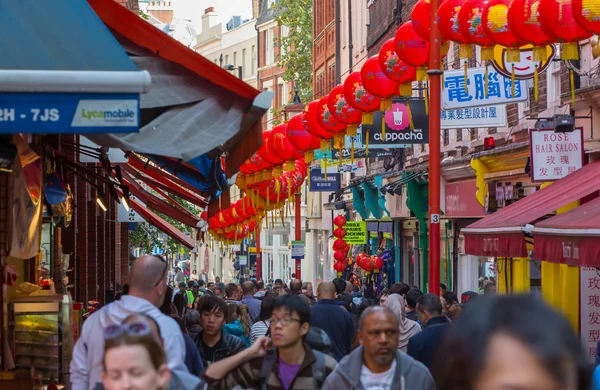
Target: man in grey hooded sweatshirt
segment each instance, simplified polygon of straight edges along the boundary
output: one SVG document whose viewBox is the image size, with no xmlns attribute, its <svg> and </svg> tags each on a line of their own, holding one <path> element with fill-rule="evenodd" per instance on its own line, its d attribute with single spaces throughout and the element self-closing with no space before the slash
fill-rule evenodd
<svg viewBox="0 0 600 390">
<path fill-rule="evenodd" d="M 361 316 L 357 335 L 361 346 L 340 361 L 335 369 L 328 377 L 322 386 L 322 390 L 354 389 L 359 390 L 379 389 L 418 390 L 435 390 L 435 383 L 428 369 L 422 364 L 398 349 L 398 339 L 399 325 L 395 316 L 388 308 L 380 306 L 371 306 Z"/>
</svg>

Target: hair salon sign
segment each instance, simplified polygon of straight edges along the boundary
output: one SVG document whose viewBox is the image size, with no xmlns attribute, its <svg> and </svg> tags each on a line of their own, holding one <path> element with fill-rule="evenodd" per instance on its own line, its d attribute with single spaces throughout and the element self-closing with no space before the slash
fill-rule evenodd
<svg viewBox="0 0 600 390">
<path fill-rule="evenodd" d="M 584 160 L 583 129 L 577 128 L 573 132 L 565 133 L 557 133 L 550 129 L 530 130 L 531 176 L 533 182 L 545 182 L 558 180 L 581 168 Z"/>
</svg>

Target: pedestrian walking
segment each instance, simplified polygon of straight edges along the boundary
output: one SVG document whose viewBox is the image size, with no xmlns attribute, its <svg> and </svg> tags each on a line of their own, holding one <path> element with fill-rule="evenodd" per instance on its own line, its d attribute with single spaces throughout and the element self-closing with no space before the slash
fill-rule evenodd
<svg viewBox="0 0 600 390">
<path fill-rule="evenodd" d="M 258 338 L 266 336 L 269 329 L 270 323 L 270 317 L 272 309 L 273 302 L 273 298 L 265 296 L 261 302 L 261 310 L 258 318 L 256 322 L 252 325 L 251 330 L 250 343 L 254 344 Z"/>
<path fill-rule="evenodd" d="M 242 295 L 240 289 L 238 285 L 234 283 L 230 283 L 225 286 L 225 303 L 234 303 L 241 304 Z"/>
<path fill-rule="evenodd" d="M 405 302 L 406 300 L 406 317 L 413 321 L 418 322 L 418 314 L 416 310 L 416 306 L 418 299 L 424 294 L 418 289 L 412 288 L 407 292 Z M 420 327 L 422 325 L 419 323 Z"/>
<path fill-rule="evenodd" d="M 178 285 L 183 282 L 185 283 L 185 276 L 184 274 L 179 267 L 175 267 L 175 274 L 173 279 L 176 286 L 180 286 Z"/>
<path fill-rule="evenodd" d="M 70 377 L 73 390 L 87 390 L 94 389 L 101 380 L 102 364 L 104 357 L 104 337 L 97 337 L 109 326 L 119 324 L 132 313 L 144 313 L 156 321 L 160 329 L 167 357 L 167 365 L 172 370 L 188 371 L 184 363 L 185 355 L 185 344 L 182 333 L 174 320 L 161 312 L 158 307 L 165 301 L 168 274 L 166 261 L 161 257 L 153 255 L 146 255 L 134 260 L 129 274 L 129 294 L 121 297 L 121 299 L 103 307 L 87 319 L 83 324 L 81 335 L 74 348 L 70 368 Z"/>
<path fill-rule="evenodd" d="M 192 310 L 187 312 L 184 316 L 184 324 L 189 335 L 192 340 L 195 340 L 197 336 L 201 329 L 200 315 L 197 310 Z"/>
<path fill-rule="evenodd" d="M 256 287 L 253 281 L 247 281 L 242 284 L 243 297 L 241 302 L 248 307 L 249 318 L 252 325 L 258 317 L 260 313 L 261 305 L 261 301 L 255 298 L 254 295 L 256 291 Z"/>
<path fill-rule="evenodd" d="M 457 389 L 472 390 L 517 389 L 522 390 L 590 390 L 592 383 L 591 365 L 572 326 L 564 316 L 548 306 L 543 301 L 527 295 L 505 295 L 478 299 L 469 304 L 469 309 L 464 311 L 446 334 L 444 342 L 437 353 L 432 372 L 436 381 L 438 390 L 453 390 Z"/>
<path fill-rule="evenodd" d="M 350 313 L 335 302 L 336 286 L 331 282 L 322 282 L 317 289 L 318 302 L 312 308 L 312 320 L 311 325 L 321 329 L 327 334 L 332 344 L 332 354 L 338 361 L 348 354 L 351 350 L 352 340 L 355 334 L 355 328 Z"/>
<path fill-rule="evenodd" d="M 276 390 L 312 390 L 321 388 L 325 379 L 335 368 L 336 362 L 332 357 L 310 348 L 303 340 L 311 325 L 311 310 L 298 296 L 290 295 L 284 295 L 277 298 L 273 305 L 270 324 L 271 342 L 267 337 L 260 338 L 249 348 L 236 355 L 215 363 L 207 369 L 205 376 L 210 388 L 228 390 L 237 387 L 246 388 Z"/>
<path fill-rule="evenodd" d="M 185 364 L 189 372 L 194 375 L 199 377 L 203 374 L 204 368 L 199 351 L 198 350 L 193 339 L 189 335 L 186 327 L 185 327 L 183 319 L 177 315 L 170 315 L 176 321 L 180 328 L 182 332 L 184 338 L 185 346 Z"/>
<path fill-rule="evenodd" d="M 371 306 L 362 313 L 359 322 L 359 329 L 357 333 L 361 346 L 356 349 L 342 360 L 323 385 L 323 390 L 355 389 L 361 390 L 435 390 L 435 385 L 429 370 L 422 364 L 398 349 L 399 333 L 399 324 L 396 317 L 389 308 L 380 306 Z"/>
<path fill-rule="evenodd" d="M 194 269 L 191 274 L 189 279 L 193 281 L 194 281 L 198 282 L 199 280 L 199 274 L 198 276 L 197 271 L 198 270 Z"/>
<path fill-rule="evenodd" d="M 195 341 L 203 361 L 205 368 L 213 363 L 226 358 L 239 352 L 246 348 L 244 342 L 239 338 L 230 334 L 223 332 L 223 328 L 225 324 L 228 311 L 227 305 L 222 299 L 214 297 L 206 296 L 201 301 L 199 309 L 202 330 L 197 335 Z"/>
<path fill-rule="evenodd" d="M 421 331 L 421 326 L 416 322 L 406 318 L 406 305 L 404 299 L 398 294 L 391 294 L 386 302 L 385 307 L 389 308 L 394 314 L 399 324 L 399 337 L 398 348 L 406 354 L 408 345 L 409 339 Z"/>
<path fill-rule="evenodd" d="M 457 294 L 451 291 L 446 291 L 441 297 L 443 313 L 445 315 L 451 320 L 454 321 L 461 312 L 462 310 L 458 300 Z"/>
<path fill-rule="evenodd" d="M 228 311 L 227 322 L 223 329 L 225 333 L 236 336 L 242 340 L 247 348 L 250 346 L 250 327 L 248 311 L 248 307 L 243 304 L 238 305 L 234 303 L 230 303 L 228 306 Z"/>
<path fill-rule="evenodd" d="M 313 286 L 311 282 L 304 282 L 302 285 L 302 294 L 303 294 L 310 300 L 311 304 L 311 306 L 315 304 L 316 302 L 315 298 L 314 297 L 314 293 Z"/>
<path fill-rule="evenodd" d="M 434 294 L 425 294 L 418 299 L 417 304 L 417 312 L 421 323 L 424 329 L 409 340 L 407 352 L 412 357 L 426 365 L 430 369 L 435 355 L 441 344 L 442 340 L 450 325 L 450 320 L 442 314 L 442 305 L 439 297 Z"/>
<path fill-rule="evenodd" d="M 265 288 L 265 283 L 261 280 L 257 280 L 255 286 L 257 291 L 256 292 L 254 295 L 255 298 L 259 300 L 262 300 L 264 297 L 266 293 Z"/>
</svg>

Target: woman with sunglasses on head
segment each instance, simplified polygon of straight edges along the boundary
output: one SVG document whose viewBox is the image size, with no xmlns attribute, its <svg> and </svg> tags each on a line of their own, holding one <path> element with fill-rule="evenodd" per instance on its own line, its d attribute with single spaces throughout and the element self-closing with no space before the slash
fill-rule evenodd
<svg viewBox="0 0 600 390">
<path fill-rule="evenodd" d="M 160 341 L 156 340 L 147 324 L 142 322 L 132 323 L 133 324 L 115 325 L 106 328 L 104 332 L 105 344 L 105 349 L 103 365 L 102 382 L 105 390 L 162 390 L 167 389 L 171 374 L 166 364 L 166 356 Z"/>
</svg>

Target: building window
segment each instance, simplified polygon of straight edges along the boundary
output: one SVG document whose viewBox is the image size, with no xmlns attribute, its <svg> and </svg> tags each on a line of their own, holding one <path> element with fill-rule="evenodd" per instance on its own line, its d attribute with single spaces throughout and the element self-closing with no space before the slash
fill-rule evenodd
<svg viewBox="0 0 600 390">
<path fill-rule="evenodd" d="M 236 68 L 237 66 L 237 52 L 234 52 L 233 55 L 233 64 Z"/>
<path fill-rule="evenodd" d="M 449 133 L 449 129 L 443 129 L 443 145 L 445 146 L 449 145 L 449 138 L 450 134 Z"/>
<path fill-rule="evenodd" d="M 225 61 L 224 65 L 226 65 L 230 64 L 229 61 L 229 55 L 225 55 Z"/>
<path fill-rule="evenodd" d="M 266 31 L 265 53 L 265 65 L 272 65 L 274 61 L 274 33 L 273 28 L 271 28 Z"/>
<path fill-rule="evenodd" d="M 473 128 L 469 130 L 470 134 L 470 140 L 472 141 L 477 140 L 478 136 L 478 134 L 479 130 L 477 128 Z"/>
<path fill-rule="evenodd" d="M 289 84 L 285 81 L 283 81 L 281 92 L 282 96 L 282 103 L 284 106 L 288 104 L 289 104 L 290 100 L 288 85 Z"/>
<path fill-rule="evenodd" d="M 556 105 L 560 105 L 561 91 L 561 79 L 560 75 L 561 69 L 561 61 L 552 61 L 548 68 L 547 72 L 547 82 L 548 86 L 547 91 L 547 104 L 549 108 L 554 102 L 559 101 Z M 557 51 L 557 57 L 559 56 L 558 49 Z"/>
<path fill-rule="evenodd" d="M 255 45 L 252 45 L 251 50 L 251 75 L 253 75 L 255 74 L 256 58 L 256 54 Z"/>
<path fill-rule="evenodd" d="M 242 72 L 242 76 L 245 77 L 247 73 L 246 58 L 246 48 L 242 49 L 242 56 L 241 60 Z"/>
<path fill-rule="evenodd" d="M 463 139 L 463 129 L 456 129 L 456 140 L 457 142 L 461 142 Z"/>
</svg>

